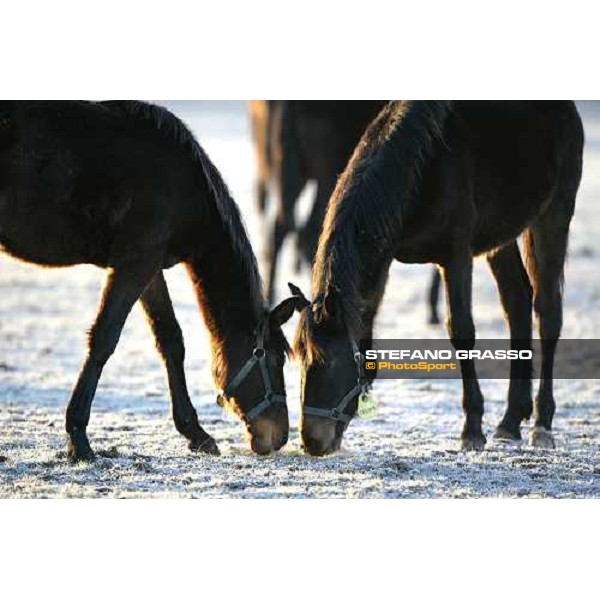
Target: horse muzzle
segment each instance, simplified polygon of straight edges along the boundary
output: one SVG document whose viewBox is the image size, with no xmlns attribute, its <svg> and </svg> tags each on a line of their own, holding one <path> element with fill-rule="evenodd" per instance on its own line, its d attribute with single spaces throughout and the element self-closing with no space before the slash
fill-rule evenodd
<svg viewBox="0 0 600 600">
<path fill-rule="evenodd" d="M 338 431 L 338 427 L 336 421 L 322 417 L 305 415 L 302 422 L 301 433 L 302 446 L 305 452 L 313 456 L 323 456 L 334 453 L 339 450 L 341 446 L 342 436 Z"/>
<path fill-rule="evenodd" d="M 260 455 L 268 455 L 279 450 L 287 443 L 289 434 L 289 425 L 287 415 L 287 410 L 282 410 L 282 407 L 271 407 L 271 409 L 249 421 L 248 426 L 248 430 L 250 437 L 250 445 L 253 452 Z"/>
</svg>

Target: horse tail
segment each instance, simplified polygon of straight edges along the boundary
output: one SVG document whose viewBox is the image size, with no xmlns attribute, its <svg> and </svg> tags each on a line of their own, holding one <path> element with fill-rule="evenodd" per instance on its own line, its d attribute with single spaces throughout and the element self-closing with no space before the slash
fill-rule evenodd
<svg viewBox="0 0 600 600">
<path fill-rule="evenodd" d="M 560 123 L 560 141 L 557 145 L 559 170 L 558 181 L 553 198 L 542 215 L 523 232 L 522 240 L 525 265 L 533 290 L 534 299 L 540 296 L 540 279 L 548 278 L 547 273 L 540 275 L 540 259 L 547 272 L 549 264 L 555 263 L 555 270 L 561 294 L 564 286 L 564 271 L 569 235 L 569 227 L 575 208 L 576 198 L 582 176 L 584 140 L 584 131 L 581 118 L 574 103 L 569 101 L 563 109 L 563 117 Z"/>
<path fill-rule="evenodd" d="M 326 289 L 334 290 L 343 309 L 347 327 L 350 331 L 359 332 L 364 326 L 365 307 L 361 298 L 372 295 L 370 290 L 360 290 L 361 273 L 380 271 L 385 278 L 388 270 L 382 266 L 382 260 L 389 265 L 397 247 L 406 215 L 413 205 L 420 185 L 422 167 L 443 141 L 447 117 L 452 112 L 452 102 L 444 101 L 389 102 L 368 127 L 356 148 L 344 172 L 339 179 L 329 204 L 315 263 L 313 293 L 325 293 Z M 381 294 L 385 281 L 381 281 Z"/>
</svg>

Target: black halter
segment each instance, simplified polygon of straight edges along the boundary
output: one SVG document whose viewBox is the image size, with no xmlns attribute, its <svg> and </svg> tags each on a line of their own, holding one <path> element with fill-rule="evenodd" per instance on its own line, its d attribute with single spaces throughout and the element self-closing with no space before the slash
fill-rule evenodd
<svg viewBox="0 0 600 600">
<path fill-rule="evenodd" d="M 335 407 L 328 409 L 306 406 L 303 409 L 304 414 L 326 418 L 345 423 L 349 423 L 352 420 L 353 416 L 343 413 L 350 402 L 355 398 L 361 395 L 367 389 L 368 385 L 362 381 L 361 370 L 361 366 L 363 361 L 363 357 L 355 340 L 351 338 L 353 357 L 356 364 L 358 373 L 356 385 L 347 393 Z"/>
<path fill-rule="evenodd" d="M 252 352 L 251 356 L 238 372 L 219 394 L 217 401 L 222 407 L 227 402 L 241 384 L 248 376 L 257 364 L 259 365 L 264 389 L 263 399 L 249 411 L 245 415 L 243 419 L 246 423 L 263 412 L 273 404 L 281 402 L 286 403 L 286 393 L 275 393 L 272 387 L 270 375 L 266 362 L 267 352 L 264 346 L 264 338 L 267 325 L 266 321 L 259 329 L 257 336 L 256 345 Z"/>
</svg>

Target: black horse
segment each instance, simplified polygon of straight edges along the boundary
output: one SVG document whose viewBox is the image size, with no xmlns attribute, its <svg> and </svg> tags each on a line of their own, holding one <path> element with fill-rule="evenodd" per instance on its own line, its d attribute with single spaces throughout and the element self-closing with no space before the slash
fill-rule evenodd
<svg viewBox="0 0 600 600">
<path fill-rule="evenodd" d="M 269 302 L 273 302 L 278 258 L 283 243 L 287 235 L 296 231 L 295 208 L 300 195 L 309 180 L 317 183 L 316 195 L 307 221 L 297 229 L 297 266 L 303 263 L 312 265 L 329 198 L 355 147 L 368 125 L 385 105 L 384 101 L 253 101 L 250 106 L 251 123 L 258 166 L 257 201 L 260 211 L 264 213 L 269 182 L 273 185 L 277 204 L 275 220 L 267 244 L 265 260 L 268 269 L 267 282 L 267 294 Z"/>
<path fill-rule="evenodd" d="M 318 456 L 338 450 L 346 425 L 356 410 L 360 386 L 356 386 L 355 341 L 372 341 L 373 321 L 382 298 L 391 262 L 436 263 L 441 267 L 446 291 L 449 336 L 457 349 L 472 349 L 476 340 L 471 308 L 472 257 L 485 253 L 497 285 L 510 330 L 512 348 L 530 349 L 532 302 L 539 319 L 542 353 L 539 393 L 533 406 L 531 395 L 531 363 L 513 361 L 506 413 L 494 433 L 498 438 L 520 439 L 520 424 L 534 412 L 535 422 L 529 439 L 533 446 L 554 447 L 551 429 L 555 406 L 552 387 L 554 355 L 562 324 L 562 284 L 569 229 L 582 170 L 583 130 L 577 110 L 572 102 L 421 102 L 392 102 L 368 128 L 336 188 L 329 205 L 314 267 L 311 308 L 306 300 L 294 345 L 303 362 L 302 394 L 303 412 L 301 431 L 304 449 Z M 482 430 L 483 400 L 472 360 L 462 360 L 463 406 L 466 417 L 461 438 L 464 449 L 482 449 L 486 441 Z M 526 269 L 515 239 L 523 232 Z"/>
<path fill-rule="evenodd" d="M 216 168 L 182 122 L 164 108 L 140 102 L 118 101 L 110 102 L 0 102 L 0 248 L 14 257 L 41 265 L 55 267 L 89 263 L 109 270 L 96 319 L 89 333 L 89 349 L 67 408 L 68 456 L 72 461 L 94 457 L 86 434 L 92 403 L 103 367 L 115 349 L 128 314 L 139 298 L 167 370 L 175 425 L 192 449 L 218 455 L 217 445 L 198 423 L 197 415 L 188 394 L 184 372 L 184 346 L 162 271 L 182 261 L 189 272 L 211 339 L 214 380 L 223 391 L 218 400 L 232 407 L 245 422 L 254 452 L 264 454 L 280 448 L 287 442 L 289 424 L 284 392 L 283 365 L 288 347 L 280 327 L 292 314 L 297 299 L 289 298 L 269 313 L 264 304 L 258 267 L 237 207 Z"/>
</svg>

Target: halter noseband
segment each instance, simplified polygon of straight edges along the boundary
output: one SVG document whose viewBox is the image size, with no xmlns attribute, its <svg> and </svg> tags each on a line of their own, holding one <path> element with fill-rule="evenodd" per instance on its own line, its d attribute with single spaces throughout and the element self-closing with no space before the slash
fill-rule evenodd
<svg viewBox="0 0 600 600">
<path fill-rule="evenodd" d="M 231 397 L 242 383 L 252 371 L 257 364 L 259 365 L 264 389 L 263 399 L 249 411 L 245 415 L 243 419 L 246 423 L 263 412 L 273 404 L 281 402 L 286 403 L 286 393 L 274 393 L 272 386 L 269 371 L 266 363 L 267 351 L 264 346 L 264 337 L 267 324 L 267 320 L 258 330 L 256 345 L 252 352 L 251 356 L 232 379 L 219 394 L 219 397 L 226 401 Z"/>
<path fill-rule="evenodd" d="M 335 407 L 328 409 L 306 406 L 303 409 L 304 414 L 326 418 L 345 423 L 349 423 L 352 420 L 353 416 L 343 413 L 350 402 L 355 398 L 361 395 L 367 389 L 367 384 L 363 383 L 361 373 L 361 365 L 363 361 L 363 357 L 355 340 L 351 338 L 353 357 L 356 364 L 358 373 L 356 385 L 347 393 Z"/>
</svg>

